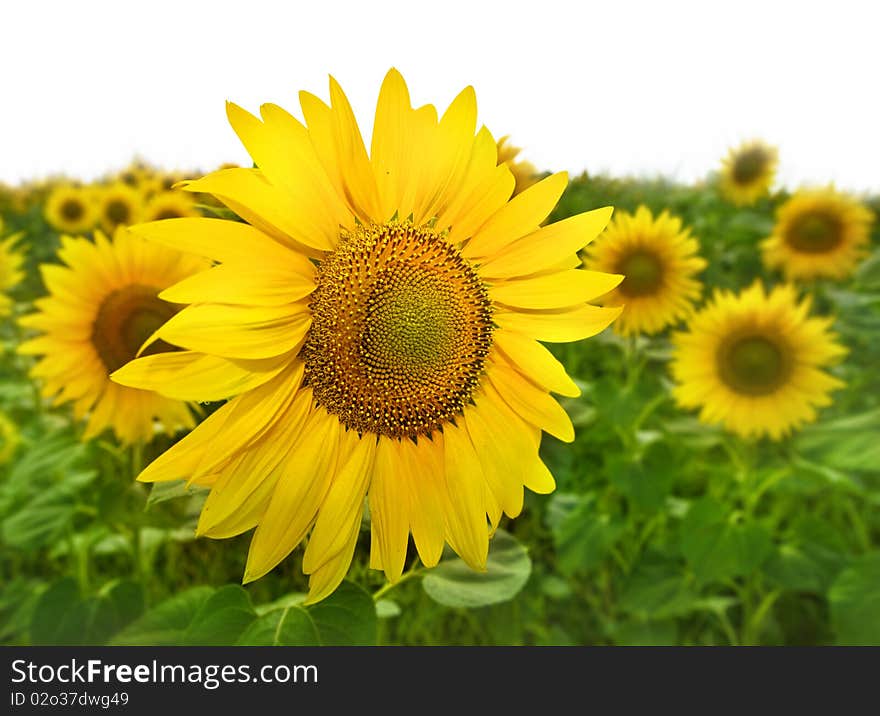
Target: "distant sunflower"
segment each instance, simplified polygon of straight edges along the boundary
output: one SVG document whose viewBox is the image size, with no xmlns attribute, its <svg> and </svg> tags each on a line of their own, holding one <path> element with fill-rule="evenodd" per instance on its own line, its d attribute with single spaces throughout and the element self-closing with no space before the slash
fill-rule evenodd
<svg viewBox="0 0 880 716">
<path fill-rule="evenodd" d="M 191 194 L 179 191 L 163 191 L 154 195 L 144 206 L 141 219 L 146 222 L 171 218 L 196 217 L 201 215 Z"/>
<path fill-rule="evenodd" d="M 66 184 L 58 184 L 48 195 L 44 209 L 44 215 L 47 222 L 55 229 L 60 232 L 72 235 L 84 234 L 94 228 L 97 218 L 97 211 L 92 191 L 88 188 Z"/>
<path fill-rule="evenodd" d="M 369 156 L 345 94 L 331 78 L 329 105 L 307 92 L 300 93 L 305 125 L 276 105 L 262 105 L 262 121 L 229 103 L 228 118 L 259 168 L 225 169 L 188 184 L 189 191 L 213 193 L 248 223 L 206 218 L 172 219 L 136 227 L 139 235 L 217 260 L 219 265 L 163 292 L 166 299 L 192 303 L 157 331 L 162 340 L 188 349 L 189 363 L 169 355 L 136 359 L 113 376 L 119 382 L 198 400 L 232 399 L 142 472 L 144 482 L 182 478 L 211 486 L 196 532 L 226 538 L 255 528 L 244 578 L 247 583 L 269 572 L 309 534 L 302 567 L 310 577 L 310 602 L 332 593 L 348 570 L 358 537 L 365 494 L 369 502 L 372 536 L 371 565 L 396 582 L 403 571 L 410 534 L 423 564 L 434 566 L 447 542 L 476 570 L 485 567 L 490 535 L 504 513 L 514 517 L 521 511 L 524 487 L 543 494 L 555 484 L 538 453 L 542 429 L 567 442 L 575 436 L 567 414 L 549 394 L 577 395 L 579 390 L 540 341 L 574 341 L 602 331 L 620 312 L 585 303 L 613 287 L 620 278 L 577 269 L 576 252 L 604 228 L 612 209 L 598 209 L 539 229 L 567 185 L 566 174 L 551 175 L 511 200 L 515 179 L 505 165 L 497 166 L 496 142 L 485 127 L 477 131 L 474 89 L 464 89 L 438 121 L 433 105 L 412 109 L 404 79 L 392 69 L 381 86 Z"/>
<path fill-rule="evenodd" d="M 10 314 L 12 306 L 12 300 L 5 294 L 23 280 L 25 274 L 23 270 L 24 258 L 24 252 L 17 244 L 22 234 L 16 234 L 0 241 L 0 316 L 6 316 Z"/>
<path fill-rule="evenodd" d="M 852 274 L 860 260 L 866 255 L 873 215 L 869 209 L 853 198 L 829 188 L 799 191 L 778 209 L 773 234 L 761 243 L 764 265 L 771 269 L 781 269 L 788 280 L 821 278 L 842 279 Z"/>
<path fill-rule="evenodd" d="M 8 463 L 13 456 L 21 440 L 20 432 L 15 422 L 10 419 L 6 413 L 0 411 L 0 465 Z"/>
<path fill-rule="evenodd" d="M 144 201 L 142 194 L 137 190 L 125 184 L 117 183 L 100 189 L 98 197 L 98 206 L 100 223 L 106 233 L 112 235 L 117 227 L 130 225 L 141 220 Z"/>
<path fill-rule="evenodd" d="M 584 263 L 588 269 L 624 275 L 623 281 L 599 301 L 605 306 L 624 306 L 623 312 L 614 325 L 615 331 L 623 335 L 654 334 L 688 316 L 701 293 L 701 283 L 694 277 L 707 266 L 706 261 L 698 256 L 699 244 L 682 225 L 681 220 L 665 211 L 655 218 L 647 207 L 640 206 L 634 214 L 618 212 L 604 233 L 586 249 Z"/>
<path fill-rule="evenodd" d="M 676 332 L 673 337 L 675 347 L 671 368 L 676 384 L 673 394 L 681 407 L 700 408 L 700 420 L 711 423 L 722 423 L 726 429 L 745 437 L 768 435 L 776 441 L 801 425 L 816 419 L 816 408 L 830 404 L 829 392 L 844 385 L 822 369 L 838 360 L 846 351 L 830 332 L 831 318 L 809 317 L 810 299 L 798 302 L 795 290 L 791 285 L 778 286 L 767 294 L 760 282 L 737 295 L 719 289 L 709 304 L 691 319 L 687 332 Z"/>
<path fill-rule="evenodd" d="M 739 206 L 754 204 L 759 199 L 768 194 L 774 180 L 778 163 L 778 149 L 755 139 L 729 151 L 728 156 L 723 160 L 720 176 L 720 187 L 723 195 L 731 202 Z"/>
<path fill-rule="evenodd" d="M 56 405 L 72 401 L 76 419 L 90 415 L 83 439 L 90 439 L 110 427 L 123 443 L 146 442 L 154 435 L 154 418 L 158 418 L 168 432 L 194 426 L 193 416 L 185 403 L 147 391 L 124 387 L 110 381 L 109 374 L 133 358 L 144 343 L 163 322 L 177 313 L 179 307 L 157 298 L 162 289 L 207 267 L 205 260 L 151 244 L 119 228 L 111 242 L 98 231 L 94 240 L 63 237 L 58 255 L 65 265 L 42 265 L 41 272 L 50 296 L 35 301 L 38 311 L 20 319 L 20 324 L 44 333 L 20 345 L 19 353 L 43 356 L 30 373 L 43 382 L 42 396 L 55 398 Z M 158 341 L 144 350 L 144 355 L 173 348 Z"/>
<path fill-rule="evenodd" d="M 514 197 L 537 182 L 540 178 L 539 173 L 533 164 L 527 161 L 516 159 L 522 149 L 509 144 L 509 136 L 505 136 L 497 141 L 498 164 L 506 164 L 515 178 Z"/>
</svg>

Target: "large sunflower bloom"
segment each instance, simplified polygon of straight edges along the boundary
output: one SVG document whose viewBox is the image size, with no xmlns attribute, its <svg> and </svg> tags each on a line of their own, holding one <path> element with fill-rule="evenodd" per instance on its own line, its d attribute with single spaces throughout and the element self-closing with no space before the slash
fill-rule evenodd
<svg viewBox="0 0 880 716">
<path fill-rule="evenodd" d="M 842 279 L 852 274 L 860 260 L 866 255 L 873 215 L 869 209 L 853 198 L 830 187 L 822 189 L 800 190 L 778 209 L 773 234 L 762 242 L 761 246 L 764 263 L 769 269 L 781 269 L 788 280 L 823 278 Z"/>
<path fill-rule="evenodd" d="M 700 420 L 723 424 L 726 429 L 745 437 L 767 435 L 776 441 L 798 426 L 816 419 L 816 408 L 830 404 L 829 392 L 842 386 L 841 382 L 821 369 L 835 362 L 846 352 L 829 330 L 831 319 L 808 316 L 810 305 L 809 298 L 798 302 L 795 290 L 791 285 L 777 286 L 767 295 L 761 283 L 757 282 L 737 296 L 729 291 L 716 291 L 712 301 L 691 319 L 687 332 L 676 332 L 673 337 L 675 348 L 671 368 L 676 384 L 674 395 L 680 406 L 687 408 L 700 408 Z"/>
<path fill-rule="evenodd" d="M 742 206 L 754 204 L 758 199 L 768 194 L 774 180 L 778 164 L 778 152 L 776 148 L 757 140 L 744 142 L 741 146 L 731 150 L 723 161 L 720 176 L 720 188 L 723 196 L 735 205 Z"/>
<path fill-rule="evenodd" d="M 605 306 L 624 306 L 622 315 L 614 325 L 615 331 L 623 335 L 654 334 L 688 316 L 701 293 L 701 283 L 694 277 L 706 267 L 706 261 L 697 255 L 699 244 L 679 219 L 665 211 L 655 218 L 647 207 L 640 206 L 634 214 L 618 212 L 604 233 L 586 249 L 585 264 L 589 269 L 623 275 L 624 281 L 600 301 Z"/>
<path fill-rule="evenodd" d="M 97 231 L 94 239 L 62 237 L 58 256 L 65 265 L 42 265 L 41 274 L 50 295 L 34 302 L 39 311 L 21 318 L 20 324 L 44 333 L 20 345 L 19 353 L 43 356 L 32 368 L 31 375 L 43 382 L 42 396 L 53 397 L 56 405 L 72 401 L 75 418 L 89 417 L 83 439 L 88 440 L 110 427 L 123 443 L 146 442 L 154 435 L 154 418 L 158 418 L 168 433 L 195 425 L 193 417 L 186 403 L 148 391 L 121 386 L 109 380 L 109 374 L 133 358 L 152 332 L 180 308 L 157 298 L 159 291 L 208 266 L 203 259 L 154 245 L 119 228 L 111 242 Z M 153 343 L 145 352 L 171 349 L 167 344 Z"/>
<path fill-rule="evenodd" d="M 506 165 L 497 166 L 496 143 L 485 127 L 476 132 L 476 102 L 472 88 L 464 89 L 439 120 L 433 105 L 412 109 L 403 77 L 392 69 L 381 86 L 369 155 L 344 92 L 331 78 L 329 105 L 307 92 L 300 95 L 305 125 L 274 104 L 261 107 L 262 121 L 230 103 L 228 118 L 258 167 L 221 170 L 189 184 L 188 190 L 214 194 L 248 223 L 206 218 L 173 219 L 139 226 L 137 232 L 157 242 L 215 259 L 217 266 L 162 293 L 168 300 L 192 303 L 159 329 L 157 336 L 190 352 L 135 360 L 113 377 L 123 383 L 202 400 L 236 396 L 141 473 L 141 481 L 188 479 L 211 487 L 197 533 L 222 539 L 254 528 L 244 579 L 251 582 L 270 571 L 309 534 L 302 568 L 310 577 L 310 601 L 321 599 L 337 587 L 351 563 L 367 494 L 372 532 L 371 564 L 394 582 L 402 575 L 410 534 L 424 565 L 435 566 L 447 541 L 473 569 L 485 568 L 490 533 L 503 514 L 514 516 L 521 512 L 524 486 L 540 494 L 552 491 L 555 482 L 537 454 L 542 429 L 567 442 L 575 435 L 569 417 L 549 394 L 577 395 L 578 389 L 540 341 L 574 341 L 602 331 L 620 311 L 588 305 L 585 301 L 607 292 L 620 278 L 578 269 L 576 252 L 606 226 L 612 210 L 600 209 L 539 229 L 567 185 L 564 173 L 551 176 L 510 200 L 515 180 Z"/>
</svg>

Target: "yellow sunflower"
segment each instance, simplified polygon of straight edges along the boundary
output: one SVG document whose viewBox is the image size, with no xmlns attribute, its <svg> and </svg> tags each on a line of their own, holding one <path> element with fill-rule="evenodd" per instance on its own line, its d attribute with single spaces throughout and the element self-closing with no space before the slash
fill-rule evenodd
<svg viewBox="0 0 880 716">
<path fill-rule="evenodd" d="M 778 164 L 778 150 L 758 140 L 752 140 L 744 143 L 737 148 L 731 149 L 727 157 L 723 160 L 720 176 L 720 188 L 724 197 L 732 203 L 739 206 L 754 204 L 759 199 L 768 194 L 774 180 Z"/>
<path fill-rule="evenodd" d="M 117 227 L 130 225 L 140 221 L 143 209 L 144 200 L 142 194 L 136 189 L 122 183 L 116 183 L 102 188 L 99 192 L 98 201 L 99 220 L 102 227 L 107 234 L 112 235 Z"/>
<path fill-rule="evenodd" d="M 677 384 L 673 392 L 679 405 L 686 408 L 700 408 L 700 420 L 711 423 L 722 423 L 726 429 L 745 437 L 768 435 L 776 441 L 798 426 L 816 419 L 816 408 L 830 404 L 829 392 L 844 385 L 821 369 L 835 362 L 847 352 L 829 330 L 832 320 L 828 318 L 809 317 L 810 299 L 799 301 L 792 285 L 777 286 L 768 295 L 759 281 L 738 295 L 717 289 L 711 302 L 692 318 L 686 332 L 676 332 L 673 337 L 675 346 L 671 369 Z"/>
<path fill-rule="evenodd" d="M 12 300 L 4 294 L 20 283 L 25 275 L 23 270 L 24 258 L 24 253 L 17 245 L 17 241 L 21 238 L 21 234 L 16 234 L 0 241 L 0 316 L 7 316 L 11 312 Z"/>
<path fill-rule="evenodd" d="M 167 432 L 194 426 L 193 416 L 185 403 L 147 391 L 120 386 L 110 381 L 109 374 L 133 358 L 156 328 L 181 308 L 156 297 L 162 289 L 209 266 L 203 259 L 154 245 L 119 228 L 111 241 L 98 231 L 94 239 L 63 237 L 58 256 L 65 265 L 43 265 L 40 270 L 49 295 L 36 301 L 37 312 L 20 318 L 20 324 L 44 333 L 21 344 L 19 353 L 43 356 L 31 370 L 31 376 L 43 381 L 42 396 L 53 397 L 56 405 L 72 401 L 75 418 L 81 419 L 91 412 L 83 439 L 90 439 L 110 427 L 123 443 L 146 442 L 154 435 L 154 418 L 158 418 Z M 144 350 L 145 354 L 172 348 L 158 341 Z"/>
<path fill-rule="evenodd" d="M 623 335 L 654 334 L 688 316 L 701 293 L 701 283 L 693 277 L 706 267 L 706 261 L 698 256 L 699 244 L 679 219 L 665 211 L 655 218 L 647 207 L 640 206 L 634 214 L 618 212 L 604 233 L 586 249 L 584 262 L 588 269 L 624 275 L 624 279 L 616 288 L 601 299 L 603 306 L 624 306 L 620 319 L 614 325 L 615 331 Z"/>
<path fill-rule="evenodd" d="M 0 411 L 0 466 L 8 463 L 13 456 L 21 440 L 20 432 L 15 422 L 10 419 L 4 412 Z"/>
<path fill-rule="evenodd" d="M 94 228 L 97 218 L 97 209 L 92 191 L 85 187 L 63 184 L 59 184 L 50 191 L 44 207 L 44 216 L 49 225 L 60 232 L 72 235 L 84 234 Z"/>
<path fill-rule="evenodd" d="M 822 189 L 800 190 L 778 209 L 773 234 L 761 243 L 764 265 L 771 269 L 781 269 L 788 280 L 823 278 L 840 279 L 850 276 L 859 262 L 867 253 L 873 213 L 854 198 L 837 191 L 832 187 Z"/>
<path fill-rule="evenodd" d="M 521 148 L 509 144 L 509 136 L 503 136 L 497 143 L 498 163 L 507 165 L 514 177 L 515 183 L 513 195 L 517 195 L 534 184 L 539 180 L 539 172 L 533 164 L 524 160 L 517 161 L 516 157 L 521 153 Z"/>
<path fill-rule="evenodd" d="M 179 191 L 163 191 L 152 196 L 143 208 L 142 217 L 143 221 L 152 221 L 171 218 L 194 217 L 201 215 L 191 194 Z"/>
<path fill-rule="evenodd" d="M 229 103 L 228 118 L 259 169 L 236 168 L 217 171 L 188 185 L 190 191 L 212 193 L 248 223 L 206 218 L 172 219 L 139 226 L 135 231 L 153 241 L 215 259 L 220 264 L 163 292 L 168 300 L 192 303 L 157 331 L 157 336 L 190 352 L 137 359 L 113 375 L 119 382 L 198 400 L 232 399 L 142 472 L 141 481 L 184 479 L 211 486 L 197 533 L 220 539 L 254 529 L 244 580 L 253 581 L 274 568 L 309 534 L 302 568 L 310 577 L 310 602 L 323 598 L 340 583 L 352 559 L 367 494 L 371 520 L 371 564 L 394 582 L 402 575 L 410 534 L 424 565 L 435 566 L 446 542 L 475 570 L 485 566 L 490 535 L 504 513 L 513 517 L 522 510 L 523 486 L 541 494 L 552 490 L 555 482 L 537 454 L 542 430 L 568 442 L 575 435 L 567 414 L 549 394 L 577 395 L 579 390 L 540 341 L 575 341 L 602 331 L 620 311 L 586 304 L 615 285 L 619 277 L 577 269 L 577 251 L 599 233 L 611 216 L 611 208 L 600 209 L 539 229 L 567 185 L 566 174 L 551 175 L 511 200 L 515 180 L 506 165 L 497 166 L 496 142 L 485 127 L 477 131 L 474 89 L 463 90 L 439 120 L 433 105 L 412 109 L 404 78 L 392 69 L 380 90 L 369 154 L 345 94 L 331 77 L 329 105 L 310 93 L 300 93 L 304 124 L 274 104 L 262 105 L 262 120 Z"/>
</svg>

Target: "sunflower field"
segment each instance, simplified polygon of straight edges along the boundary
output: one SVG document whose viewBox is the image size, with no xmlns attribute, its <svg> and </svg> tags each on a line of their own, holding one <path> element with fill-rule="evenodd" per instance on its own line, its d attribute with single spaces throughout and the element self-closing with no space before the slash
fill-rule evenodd
<svg viewBox="0 0 880 716">
<path fill-rule="evenodd" d="M 478 127 L 473 90 L 464 90 L 446 111 L 411 107 L 403 79 L 392 70 L 380 90 L 372 141 L 364 143 L 343 91 L 331 80 L 330 104 L 303 92 L 302 122 L 275 105 L 263 105 L 260 119 L 231 104 L 228 118 L 255 164 L 184 172 L 137 162 L 90 183 L 61 176 L 0 189 L 0 642 L 18 645 L 880 645 L 880 199 L 824 186 L 778 189 L 774 175 L 786 157 L 759 140 L 734 148 L 698 183 L 542 172 L 523 159 L 528 153 Z"/>
</svg>

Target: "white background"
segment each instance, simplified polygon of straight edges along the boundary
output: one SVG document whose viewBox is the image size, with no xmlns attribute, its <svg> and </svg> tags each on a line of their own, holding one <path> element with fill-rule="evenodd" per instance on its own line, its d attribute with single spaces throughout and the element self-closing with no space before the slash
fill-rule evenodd
<svg viewBox="0 0 880 716">
<path fill-rule="evenodd" d="M 497 137 L 507 133 L 539 169 L 665 175 L 684 180 L 697 180 L 716 168 L 728 146 L 758 136 L 781 148 L 780 182 L 789 186 L 831 181 L 855 191 L 880 191 L 880 59 L 877 2 L 636 1 L 566 2 L 551 0 L 500 3 L 475 0 L 324 2 L 215 1 L 57 2 L 5 0 L 0 13 L 0 181 L 12 182 L 58 173 L 89 179 L 126 164 L 135 154 L 167 168 L 212 168 L 225 161 L 244 163 L 249 160 L 225 120 L 224 101 L 228 98 L 255 112 L 263 101 L 273 101 L 297 113 L 296 91 L 303 88 L 327 98 L 327 74 L 334 74 L 347 92 L 368 138 L 378 86 L 389 66 L 403 72 L 415 103 L 432 103 L 443 109 L 462 86 L 475 86 L 482 120 Z"/>
</svg>

